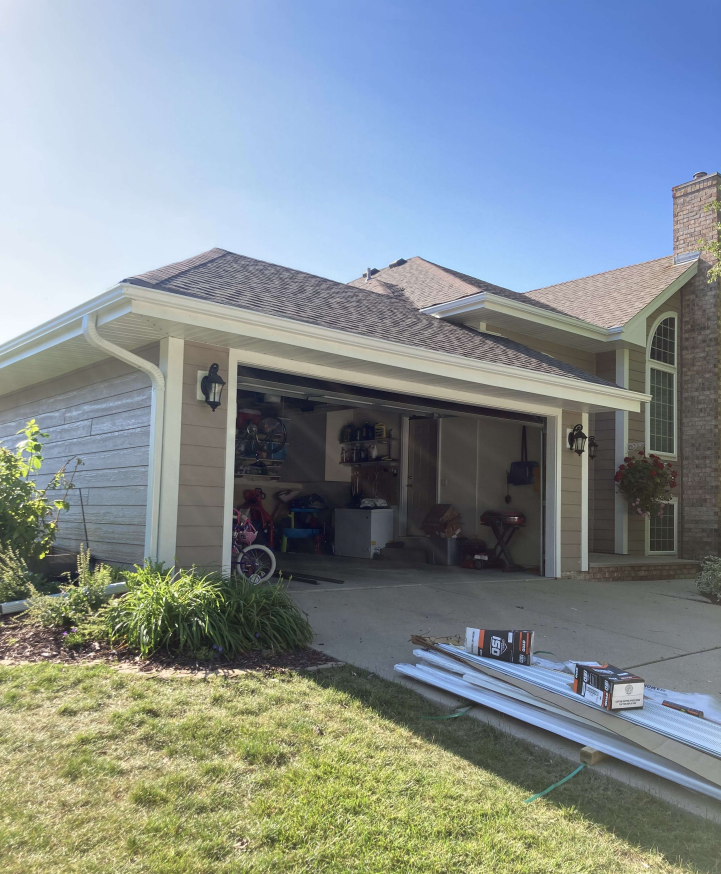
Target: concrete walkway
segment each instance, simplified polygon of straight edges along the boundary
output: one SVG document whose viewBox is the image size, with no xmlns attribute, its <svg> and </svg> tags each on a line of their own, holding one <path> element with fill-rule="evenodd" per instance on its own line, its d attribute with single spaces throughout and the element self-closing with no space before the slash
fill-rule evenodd
<svg viewBox="0 0 721 874">
<path fill-rule="evenodd" d="M 550 651 L 559 659 L 597 660 L 636 670 L 648 683 L 680 691 L 703 692 L 721 697 L 721 608 L 700 598 L 691 580 L 639 582 L 586 582 L 535 577 L 425 565 L 405 567 L 388 562 L 295 554 L 280 556 L 279 565 L 287 573 L 313 573 L 346 580 L 343 585 L 322 582 L 317 586 L 291 581 L 290 590 L 295 600 L 308 614 L 317 637 L 314 646 L 343 660 L 394 680 L 393 664 L 412 660 L 411 634 L 464 635 L 465 626 L 534 629 L 536 650 Z"/>
</svg>

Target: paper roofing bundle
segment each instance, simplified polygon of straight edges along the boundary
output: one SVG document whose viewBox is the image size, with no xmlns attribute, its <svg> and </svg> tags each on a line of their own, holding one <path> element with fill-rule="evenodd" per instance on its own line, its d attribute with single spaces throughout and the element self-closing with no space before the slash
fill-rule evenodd
<svg viewBox="0 0 721 874">
<path fill-rule="evenodd" d="M 412 637 L 412 642 L 420 647 L 412 652 L 419 661 L 415 664 L 399 664 L 394 667 L 397 672 L 524 721 L 670 780 L 680 785 L 721 801 L 721 724 L 664 706 L 661 701 L 673 693 L 650 689 L 644 701 L 643 709 L 607 710 L 574 691 L 574 678 L 563 663 L 557 663 L 563 670 L 499 660 L 468 652 L 463 648 L 421 637 Z"/>
</svg>

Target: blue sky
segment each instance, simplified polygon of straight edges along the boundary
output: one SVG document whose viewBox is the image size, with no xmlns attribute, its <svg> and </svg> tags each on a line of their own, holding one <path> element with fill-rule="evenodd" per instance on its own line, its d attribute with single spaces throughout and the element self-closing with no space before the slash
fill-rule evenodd
<svg viewBox="0 0 721 874">
<path fill-rule="evenodd" d="M 0 343 L 110 287 L 119 279 L 217 246 L 344 281 L 399 258 L 417 255 L 520 291 L 664 255 L 671 251 L 671 186 L 689 180 L 696 170 L 720 170 L 721 117 L 718 106 L 721 66 L 717 50 L 721 5 L 716 2 L 621 2 L 360 0 L 0 0 L 0 300 Z"/>
</svg>

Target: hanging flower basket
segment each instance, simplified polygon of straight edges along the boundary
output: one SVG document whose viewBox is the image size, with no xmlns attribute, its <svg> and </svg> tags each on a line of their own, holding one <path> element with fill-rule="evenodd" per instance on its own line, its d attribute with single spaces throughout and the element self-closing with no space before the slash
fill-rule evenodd
<svg viewBox="0 0 721 874">
<path fill-rule="evenodd" d="M 670 500 L 677 484 L 676 480 L 678 475 L 670 463 L 665 463 L 657 456 L 653 454 L 646 455 L 642 450 L 637 455 L 625 457 L 614 477 L 620 493 L 628 500 L 630 510 L 634 510 L 640 515 L 647 516 L 653 514 L 663 517 L 663 505 Z"/>
</svg>

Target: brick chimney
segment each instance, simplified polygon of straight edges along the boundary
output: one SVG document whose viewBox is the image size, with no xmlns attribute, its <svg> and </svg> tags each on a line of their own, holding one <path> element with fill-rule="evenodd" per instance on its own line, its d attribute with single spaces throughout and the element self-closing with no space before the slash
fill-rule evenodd
<svg viewBox="0 0 721 874">
<path fill-rule="evenodd" d="M 721 519 L 721 442 L 720 438 L 721 306 L 718 283 L 709 283 L 707 273 L 714 259 L 707 253 L 700 254 L 697 274 L 682 288 L 681 301 L 679 375 L 678 392 L 680 483 L 679 557 L 694 558 L 721 554 L 719 523 Z M 698 239 L 717 240 L 717 212 L 704 210 L 705 205 L 721 198 L 721 174 L 696 173 L 691 181 L 673 188 L 673 227 L 674 261 L 681 263 L 698 251 Z"/>
</svg>

